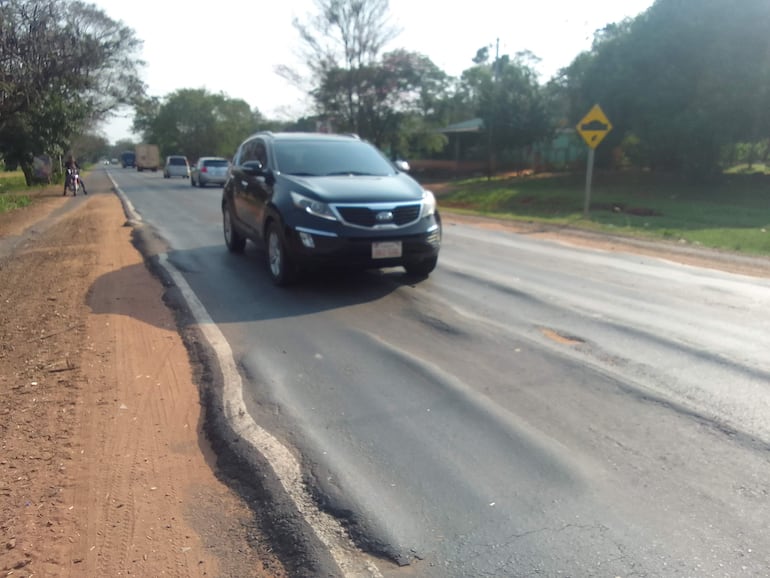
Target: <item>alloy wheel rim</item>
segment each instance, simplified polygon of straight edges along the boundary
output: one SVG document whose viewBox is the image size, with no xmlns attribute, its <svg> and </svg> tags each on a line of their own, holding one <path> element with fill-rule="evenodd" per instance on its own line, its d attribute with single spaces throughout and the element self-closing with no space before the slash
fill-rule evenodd
<svg viewBox="0 0 770 578">
<path fill-rule="evenodd" d="M 272 273 L 274 277 L 279 277 L 281 270 L 281 251 L 279 239 L 276 233 L 272 232 L 269 238 L 269 257 L 271 273 Z"/>
<path fill-rule="evenodd" d="M 229 213 L 225 210 L 224 217 L 224 233 L 226 241 L 229 243 L 231 242 L 231 228 L 230 217 Z"/>
</svg>

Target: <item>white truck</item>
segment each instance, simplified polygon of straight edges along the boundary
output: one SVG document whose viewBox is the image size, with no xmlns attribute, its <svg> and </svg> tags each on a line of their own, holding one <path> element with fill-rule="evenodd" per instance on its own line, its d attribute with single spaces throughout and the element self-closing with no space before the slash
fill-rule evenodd
<svg viewBox="0 0 770 578">
<path fill-rule="evenodd" d="M 135 148 L 135 163 L 137 171 L 150 170 L 157 171 L 160 165 L 160 154 L 158 145 L 148 144 L 138 144 Z"/>
</svg>

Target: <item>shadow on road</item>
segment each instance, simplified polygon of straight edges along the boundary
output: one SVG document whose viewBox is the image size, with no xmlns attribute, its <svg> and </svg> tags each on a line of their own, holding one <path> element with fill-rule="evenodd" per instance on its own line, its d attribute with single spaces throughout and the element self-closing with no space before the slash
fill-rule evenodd
<svg viewBox="0 0 770 578">
<path fill-rule="evenodd" d="M 379 300 L 399 289 L 427 281 L 407 275 L 400 267 L 378 270 L 355 270 L 333 269 L 305 273 L 294 285 L 282 288 L 274 286 L 267 270 L 264 252 L 250 244 L 244 255 L 233 255 L 222 246 L 208 246 L 190 250 L 172 251 L 167 254 L 167 261 L 181 274 L 203 304 L 212 320 L 218 324 L 248 322 L 309 315 L 323 311 L 346 308 Z M 150 307 L 137 307 L 136 292 L 132 288 L 140 277 L 137 269 L 145 264 L 130 266 L 102 276 L 93 283 L 89 294 L 111 295 L 110 299 L 97 302 L 89 297 L 88 303 L 94 314 L 138 315 L 139 320 L 152 325 L 158 324 Z M 162 279 L 167 288 L 166 297 L 176 309 L 181 303 L 181 296 L 173 281 L 160 265 L 158 257 L 151 257 L 151 267 Z"/>
</svg>

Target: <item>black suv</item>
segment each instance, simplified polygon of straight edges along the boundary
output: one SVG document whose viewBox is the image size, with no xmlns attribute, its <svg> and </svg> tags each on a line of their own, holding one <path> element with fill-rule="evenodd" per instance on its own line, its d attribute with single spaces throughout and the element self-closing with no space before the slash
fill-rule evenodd
<svg viewBox="0 0 770 578">
<path fill-rule="evenodd" d="M 231 252 L 243 252 L 247 239 L 265 243 L 270 274 L 277 285 L 289 284 L 301 270 L 315 266 L 340 265 L 367 268 L 403 266 L 409 274 L 426 277 L 436 266 L 441 240 L 441 223 L 434 196 L 398 167 L 407 168 L 400 163 L 392 163 L 375 147 L 355 136 L 314 133 L 264 133 L 252 135 L 239 146 L 223 189 L 222 204 L 225 243 Z"/>
</svg>

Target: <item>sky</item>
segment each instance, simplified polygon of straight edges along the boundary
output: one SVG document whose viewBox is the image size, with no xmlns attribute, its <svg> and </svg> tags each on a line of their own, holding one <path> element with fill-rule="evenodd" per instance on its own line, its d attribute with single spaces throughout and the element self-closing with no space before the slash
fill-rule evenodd
<svg viewBox="0 0 770 578">
<path fill-rule="evenodd" d="M 243 100 L 269 118 L 290 119 L 299 117 L 308 111 L 309 102 L 302 93 L 273 71 L 276 65 L 298 66 L 299 35 L 291 23 L 294 17 L 304 21 L 314 5 L 313 0 L 226 0 L 188 1 L 185 5 L 167 0 L 91 0 L 111 18 L 129 26 L 144 43 L 139 57 L 146 62 L 141 74 L 149 95 L 163 97 L 180 88 L 200 88 Z M 590 48 L 594 32 L 606 25 L 640 13 L 653 4 L 653 0 L 530 0 L 526 1 L 476 0 L 466 3 L 431 0 L 390 0 L 391 20 L 402 31 L 387 49 L 403 48 L 426 55 L 441 69 L 454 77 L 474 64 L 470 61 L 480 47 L 491 46 L 491 55 L 498 40 L 500 55 L 529 50 L 540 59 L 538 71 L 544 83 L 582 51 Z M 137 138 L 131 132 L 132 112 L 125 109 L 101 128 L 111 142 L 124 138 Z"/>
</svg>

